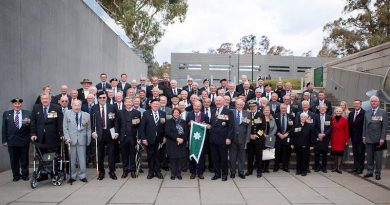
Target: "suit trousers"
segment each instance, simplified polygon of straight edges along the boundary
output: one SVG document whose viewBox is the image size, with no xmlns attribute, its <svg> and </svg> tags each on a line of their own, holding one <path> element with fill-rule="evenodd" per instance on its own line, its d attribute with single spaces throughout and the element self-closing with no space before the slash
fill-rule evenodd
<svg viewBox="0 0 390 205">
<path fill-rule="evenodd" d="M 362 143 L 352 143 L 353 154 L 354 162 L 353 168 L 359 171 L 365 170 L 364 169 L 365 153 L 365 145 Z"/>
<path fill-rule="evenodd" d="M 376 145 L 372 143 L 368 143 L 366 144 L 367 158 L 367 173 L 369 174 L 373 174 L 374 170 L 374 163 L 375 165 L 375 175 L 381 175 L 382 164 L 383 150 L 379 151 L 375 151 L 375 147 Z"/>
<path fill-rule="evenodd" d="M 158 151 L 159 143 L 157 142 L 153 144 L 148 144 L 147 149 L 147 159 L 148 163 L 149 175 L 153 175 L 161 173 L 160 167 L 160 163 L 159 159 L 161 158 Z"/>
<path fill-rule="evenodd" d="M 214 164 L 213 166 L 215 175 L 220 176 L 227 176 L 228 174 L 228 148 L 226 144 L 219 144 L 211 143 L 211 150 L 213 158 L 213 162 Z"/>
<path fill-rule="evenodd" d="M 328 150 L 326 149 L 315 149 L 315 168 L 322 169 L 326 169 L 327 167 L 328 155 L 327 157 L 328 153 Z M 320 166 L 320 161 L 322 162 Z"/>
<path fill-rule="evenodd" d="M 252 173 L 255 167 L 257 169 L 257 173 L 262 173 L 262 160 L 264 145 L 264 143 L 254 142 L 251 141 L 251 142 L 247 144 L 247 148 L 248 160 L 247 168 L 248 172 Z M 254 167 L 254 160 L 256 160 L 255 165 Z"/>
<path fill-rule="evenodd" d="M 309 160 L 310 154 L 310 148 L 308 147 L 295 147 L 296 157 L 296 171 L 300 173 L 307 173 L 308 171 Z"/>
<path fill-rule="evenodd" d="M 188 159 L 186 158 L 170 158 L 170 164 L 169 162 L 171 172 L 171 176 L 178 177 L 176 176 L 181 176 L 181 172 L 183 167 L 183 162 Z"/>
<path fill-rule="evenodd" d="M 104 161 L 106 148 L 107 146 L 108 154 L 109 173 L 114 173 L 115 171 L 115 165 L 114 146 L 114 141 L 111 137 L 110 131 L 108 129 L 104 129 L 102 133 L 102 138 L 98 143 L 98 153 L 99 165 L 98 163 L 99 169 L 99 173 L 105 173 L 104 165 Z"/>
<path fill-rule="evenodd" d="M 27 145 L 25 146 L 20 146 L 22 147 L 16 146 L 9 146 L 8 149 L 10 160 L 11 167 L 13 175 L 13 177 L 20 177 L 20 176 L 24 177 L 28 177 L 29 173 L 28 166 L 28 154 L 29 146 Z"/>
<path fill-rule="evenodd" d="M 75 145 L 71 145 L 70 149 L 71 169 L 71 177 L 72 179 L 76 179 L 77 175 L 76 164 L 78 161 L 79 169 L 80 169 L 79 174 L 79 179 L 87 178 L 86 177 L 86 145 L 79 145 L 78 143 Z"/>
<path fill-rule="evenodd" d="M 290 145 L 286 144 L 283 144 L 279 142 L 276 142 L 275 145 L 275 168 L 279 168 L 279 164 L 282 163 L 282 167 L 287 170 L 289 166 L 289 162 L 291 154 L 291 150 Z"/>
<path fill-rule="evenodd" d="M 238 166 L 238 173 L 240 174 L 244 174 L 244 168 L 246 152 L 245 148 L 245 144 L 232 143 L 230 146 L 229 156 L 230 164 L 230 172 L 234 174 L 235 172 L 236 174 L 237 164 Z"/>
<path fill-rule="evenodd" d="M 121 146 L 122 162 L 123 172 L 131 171 L 135 171 L 136 170 L 135 159 L 136 151 L 134 146 L 129 142 L 124 142 L 120 144 Z"/>
<path fill-rule="evenodd" d="M 205 169 L 205 159 L 206 147 L 203 147 L 200 157 L 198 161 L 198 164 L 192 157 L 190 160 L 189 165 L 189 169 L 191 174 L 198 175 L 198 176 L 203 175 L 203 173 Z"/>
</svg>

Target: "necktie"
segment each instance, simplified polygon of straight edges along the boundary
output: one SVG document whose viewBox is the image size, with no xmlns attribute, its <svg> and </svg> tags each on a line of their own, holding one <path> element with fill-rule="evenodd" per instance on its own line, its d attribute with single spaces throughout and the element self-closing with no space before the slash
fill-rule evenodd
<svg viewBox="0 0 390 205">
<path fill-rule="evenodd" d="M 188 88 L 189 90 L 190 93 L 192 89 L 192 88 L 191 84 Z"/>
<path fill-rule="evenodd" d="M 48 116 L 47 110 L 48 112 L 47 107 L 44 107 L 44 118 L 45 120 L 49 117 Z"/>
<path fill-rule="evenodd" d="M 92 107 L 90 103 L 88 106 L 88 113 L 91 114 L 91 107 Z"/>
<path fill-rule="evenodd" d="M 281 125 L 282 123 L 282 130 L 284 134 L 286 130 L 286 126 L 285 122 L 286 124 L 285 114 L 282 114 L 282 120 Z"/>
<path fill-rule="evenodd" d="M 20 128 L 19 125 L 19 117 L 20 111 L 18 111 L 16 112 L 15 121 L 15 127 L 19 129 Z"/>
<path fill-rule="evenodd" d="M 158 123 L 158 119 L 159 121 L 158 117 L 157 112 L 154 112 L 154 119 L 156 126 Z"/>
<path fill-rule="evenodd" d="M 357 116 L 359 112 L 357 111 L 355 111 L 354 120 L 353 121 L 357 120 L 356 119 L 356 115 Z"/>
<path fill-rule="evenodd" d="M 205 109 L 205 113 L 208 117 L 208 108 Z"/>
<path fill-rule="evenodd" d="M 269 93 L 267 93 L 266 96 L 267 99 L 269 99 Z"/>
<path fill-rule="evenodd" d="M 215 115 L 218 116 L 219 114 L 219 108 L 217 108 Z"/>
<path fill-rule="evenodd" d="M 240 111 L 238 111 L 236 117 L 236 124 L 240 124 Z"/>
<path fill-rule="evenodd" d="M 101 108 L 102 109 L 101 114 L 102 123 L 102 127 L 104 130 L 106 126 L 105 119 L 106 115 L 105 117 L 105 110 L 103 105 Z"/>
<path fill-rule="evenodd" d="M 76 112 L 76 117 L 75 118 L 77 127 L 79 127 L 79 121 L 78 112 Z"/>
<path fill-rule="evenodd" d="M 247 96 L 248 92 L 248 90 L 245 90 L 245 96 Z"/>
<path fill-rule="evenodd" d="M 371 114 L 371 118 L 375 113 L 375 109 L 373 109 Z"/>
<path fill-rule="evenodd" d="M 102 88 L 103 91 L 105 91 L 106 87 L 105 83 L 103 83 Z"/>
<path fill-rule="evenodd" d="M 321 133 L 324 133 L 324 114 L 321 114 Z"/>
<path fill-rule="evenodd" d="M 175 96 L 176 94 L 176 89 L 173 89 L 173 92 Z"/>
</svg>

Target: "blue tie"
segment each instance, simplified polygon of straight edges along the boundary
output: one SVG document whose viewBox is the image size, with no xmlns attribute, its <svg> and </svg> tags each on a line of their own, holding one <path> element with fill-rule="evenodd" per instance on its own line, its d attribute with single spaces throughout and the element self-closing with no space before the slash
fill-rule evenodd
<svg viewBox="0 0 390 205">
<path fill-rule="evenodd" d="M 236 124 L 240 124 L 240 111 L 238 111 L 236 117 Z"/>
<path fill-rule="evenodd" d="M 46 120 L 48 118 L 47 107 L 44 107 L 44 119 Z"/>
</svg>

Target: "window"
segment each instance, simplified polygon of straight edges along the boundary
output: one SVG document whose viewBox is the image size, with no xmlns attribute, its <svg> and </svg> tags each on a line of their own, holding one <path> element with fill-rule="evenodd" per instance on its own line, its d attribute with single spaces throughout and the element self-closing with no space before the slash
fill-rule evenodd
<svg viewBox="0 0 390 205">
<path fill-rule="evenodd" d="M 290 70 L 282 69 L 269 69 L 269 71 L 278 72 L 290 72 Z"/>
<path fill-rule="evenodd" d="M 179 69 L 183 69 L 194 70 L 200 70 L 202 69 L 202 65 L 200 64 L 179 64 Z"/>
<path fill-rule="evenodd" d="M 270 64 L 269 68 L 290 68 L 290 66 L 281 66 L 275 65 L 277 66 L 271 65 Z"/>
<path fill-rule="evenodd" d="M 210 64 L 209 66 L 209 70 L 222 71 L 228 71 L 229 69 L 229 65 L 227 64 Z"/>
<path fill-rule="evenodd" d="M 240 65 L 240 71 L 252 71 L 252 65 Z M 260 67 L 262 66 L 259 65 L 253 65 L 254 72 L 255 71 L 260 71 Z"/>
</svg>

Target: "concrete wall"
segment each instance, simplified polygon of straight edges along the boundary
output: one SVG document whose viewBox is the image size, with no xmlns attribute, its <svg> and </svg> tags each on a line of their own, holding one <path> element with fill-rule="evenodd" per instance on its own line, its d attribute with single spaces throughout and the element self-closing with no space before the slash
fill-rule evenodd
<svg viewBox="0 0 390 205">
<path fill-rule="evenodd" d="M 237 82 L 238 76 L 238 54 L 208 54 L 204 53 L 200 54 L 194 53 L 172 53 L 171 56 L 172 70 L 171 75 L 172 79 L 178 80 L 180 86 L 186 83 L 187 75 L 201 82 L 206 78 L 210 79 L 210 76 L 213 76 L 213 79 L 220 79 L 224 78 L 229 79 L 229 74 L 228 70 L 220 71 L 214 70 L 210 70 L 210 65 L 226 65 L 228 69 L 230 63 L 231 67 L 230 78 L 232 82 Z M 303 77 L 305 69 L 314 68 L 322 66 L 326 63 L 334 60 L 334 58 L 301 57 L 297 56 L 278 56 L 256 55 L 254 57 L 254 78 L 256 81 L 258 76 L 266 76 L 271 75 L 272 79 L 280 79 L 278 78 L 286 79 L 299 78 Z M 240 75 L 244 74 L 248 75 L 250 81 L 251 79 L 251 75 L 252 55 L 240 55 Z M 201 70 L 179 69 L 180 64 L 201 64 Z M 289 72 L 282 72 L 270 71 L 273 69 L 285 70 Z M 272 66 L 285 66 L 289 68 L 272 68 Z M 260 66 L 261 71 L 259 71 L 255 66 Z M 298 72 L 298 70 L 302 71 L 304 72 Z"/>
<path fill-rule="evenodd" d="M 10 108 L 9 100 L 15 97 L 20 97 L 25 100 L 24 107 L 31 110 L 33 102 L 40 92 L 43 84 L 51 84 L 54 95 L 58 93 L 58 89 L 61 84 L 66 84 L 71 88 L 79 88 L 81 78 L 88 78 L 96 83 L 101 72 L 106 72 L 110 78 L 117 77 L 122 73 L 128 73 L 129 80 L 139 79 L 140 75 L 146 76 L 147 67 L 133 51 L 81 0 L 0 0 L 0 67 L 1 71 L 0 80 L 0 113 Z M 8 155 L 4 148 L 0 148 L 0 171 L 9 168 Z"/>
</svg>

